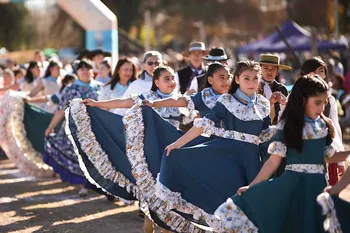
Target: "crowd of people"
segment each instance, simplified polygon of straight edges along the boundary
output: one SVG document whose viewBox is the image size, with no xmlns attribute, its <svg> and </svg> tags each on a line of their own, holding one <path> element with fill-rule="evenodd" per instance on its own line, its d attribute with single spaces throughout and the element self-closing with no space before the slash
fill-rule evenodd
<svg viewBox="0 0 350 233">
<path fill-rule="evenodd" d="M 154 225 L 161 227 L 163 232 L 205 232 L 209 229 L 214 232 L 318 233 L 323 232 L 350 232 L 350 227 L 346 219 L 350 212 L 350 204 L 337 196 L 350 182 L 350 170 L 346 170 L 349 151 L 344 151 L 343 136 L 350 126 L 350 65 L 342 66 L 340 54 L 333 52 L 329 58 L 311 57 L 305 60 L 299 70 L 282 63 L 279 54 L 260 54 L 259 61 L 247 60 L 238 61 L 232 66 L 231 58 L 222 47 L 207 48 L 203 42 L 193 41 L 182 55 L 189 63 L 175 71 L 172 64 L 159 51 L 146 51 L 140 59 L 124 57 L 119 60 L 114 68 L 110 62 L 110 53 L 101 50 L 85 51 L 70 64 L 63 66 L 56 56 L 46 61 L 42 51 L 35 52 L 34 59 L 24 66 L 9 62 L 1 67 L 2 77 L 0 103 L 0 128 L 5 129 L 0 134 L 0 146 L 9 158 L 21 169 L 29 175 L 48 177 L 58 174 L 62 181 L 80 186 L 79 195 L 84 198 L 92 190 L 105 194 L 109 200 L 120 199 L 126 203 L 139 202 L 140 213 L 144 218 L 144 232 L 154 232 Z M 286 80 L 287 72 L 298 72 L 297 78 Z"/>
</svg>

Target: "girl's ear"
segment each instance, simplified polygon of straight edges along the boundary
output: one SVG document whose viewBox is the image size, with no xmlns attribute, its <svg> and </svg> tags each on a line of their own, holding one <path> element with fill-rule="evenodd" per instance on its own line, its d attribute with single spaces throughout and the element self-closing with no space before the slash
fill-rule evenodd
<svg viewBox="0 0 350 233">
<path fill-rule="evenodd" d="M 236 83 L 239 85 L 239 77 L 237 76 L 234 77 Z"/>
<path fill-rule="evenodd" d="M 213 77 L 209 76 L 208 78 L 208 82 L 211 86 L 213 83 Z"/>
<path fill-rule="evenodd" d="M 159 80 L 155 80 L 155 83 L 158 88 L 159 86 Z"/>
</svg>

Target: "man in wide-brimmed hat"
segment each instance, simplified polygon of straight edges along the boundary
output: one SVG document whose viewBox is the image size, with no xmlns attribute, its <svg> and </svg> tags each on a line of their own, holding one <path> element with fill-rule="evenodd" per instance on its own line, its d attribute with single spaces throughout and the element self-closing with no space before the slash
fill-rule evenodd
<svg viewBox="0 0 350 233">
<path fill-rule="evenodd" d="M 286 86 L 276 81 L 275 79 L 278 74 L 280 69 L 291 70 L 291 67 L 286 65 L 280 64 L 280 57 L 276 55 L 268 54 L 261 54 L 260 57 L 259 62 L 262 69 L 262 78 L 260 84 L 259 90 L 258 92 L 270 100 L 270 115 L 272 124 L 277 124 L 279 116 L 281 109 L 285 106 L 288 93 Z M 286 161 L 284 158 L 274 176 L 279 176 L 283 174 L 285 169 Z"/>
<path fill-rule="evenodd" d="M 218 62 L 223 63 L 221 64 L 227 65 L 227 62 L 231 57 L 227 55 L 223 47 L 213 47 L 212 49 L 211 47 L 209 54 L 203 57 L 203 60 L 207 62 L 207 63 Z M 205 88 L 206 78 L 206 72 L 203 72 L 201 75 L 197 76 L 196 77 L 198 85 L 198 91 L 200 91 L 204 89 Z"/>
<path fill-rule="evenodd" d="M 191 42 L 188 49 L 181 54 L 185 57 L 188 57 L 190 61 L 189 65 L 178 70 L 175 74 L 175 80 L 177 84 L 177 89 L 183 94 L 189 91 L 194 92 L 198 91 L 198 83 L 195 77 L 200 75 L 204 72 L 203 61 L 203 56 L 207 55 L 209 51 L 205 48 L 205 44 L 202 42 Z"/>
<path fill-rule="evenodd" d="M 259 62 L 261 66 L 262 70 L 262 77 L 260 86 L 259 90 L 259 94 L 261 94 L 270 100 L 271 110 L 271 115 L 270 113 L 272 124 L 277 124 L 278 118 L 281 108 L 280 104 L 283 105 L 286 103 L 286 96 L 288 96 L 288 92 L 286 86 L 280 83 L 275 80 L 278 74 L 280 69 L 291 70 L 291 67 L 286 65 L 280 64 L 280 58 L 278 55 L 266 54 L 261 54 L 260 57 Z"/>
</svg>

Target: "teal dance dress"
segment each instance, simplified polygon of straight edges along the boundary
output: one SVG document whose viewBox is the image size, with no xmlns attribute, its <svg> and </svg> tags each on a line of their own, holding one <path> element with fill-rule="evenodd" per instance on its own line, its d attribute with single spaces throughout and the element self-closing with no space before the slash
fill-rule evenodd
<svg viewBox="0 0 350 233">
<path fill-rule="evenodd" d="M 319 233 L 324 232 L 323 225 L 323 218 L 321 214 L 321 208 L 317 203 L 316 198 L 323 190 L 327 184 L 324 171 L 324 158 L 332 156 L 335 152 L 327 125 L 323 119 L 319 117 L 315 120 L 305 119 L 305 124 L 302 135 L 303 139 L 303 147 L 301 153 L 292 148 L 288 148 L 285 143 L 283 130 L 284 126 L 283 121 L 278 124 L 278 131 L 268 149 L 268 153 L 284 157 L 286 157 L 287 162 L 286 171 L 278 178 L 257 184 L 250 188 L 240 196 L 236 195 L 230 198 L 215 211 L 215 215 L 220 221 L 215 230 L 219 232 L 235 232 L 283 233 Z"/>
</svg>

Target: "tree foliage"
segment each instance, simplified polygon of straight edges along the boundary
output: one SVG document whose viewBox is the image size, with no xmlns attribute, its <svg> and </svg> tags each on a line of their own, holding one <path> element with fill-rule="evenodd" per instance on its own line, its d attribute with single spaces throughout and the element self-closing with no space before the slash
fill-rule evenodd
<svg viewBox="0 0 350 233">
<path fill-rule="evenodd" d="M 32 30 L 32 26 L 29 22 L 30 15 L 28 10 L 22 2 L 17 4 L 0 4 L 0 46 L 5 48 L 9 50 L 18 50 L 24 48 L 28 46 L 34 38 L 34 34 Z"/>
<path fill-rule="evenodd" d="M 119 27 L 127 31 L 129 31 L 130 27 L 136 23 L 137 23 L 143 20 L 143 14 L 140 13 L 140 9 L 142 1 L 143 0 L 102 0 L 103 3 L 117 16 L 118 20 L 118 27 Z"/>
</svg>

